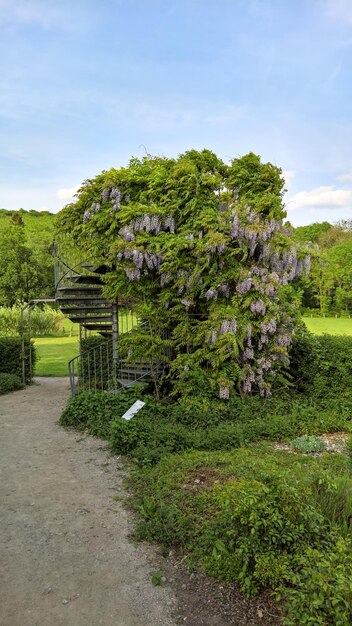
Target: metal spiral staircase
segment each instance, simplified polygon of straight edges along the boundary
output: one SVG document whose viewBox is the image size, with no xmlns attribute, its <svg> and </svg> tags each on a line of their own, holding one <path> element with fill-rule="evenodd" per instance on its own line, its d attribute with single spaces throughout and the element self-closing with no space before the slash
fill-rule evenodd
<svg viewBox="0 0 352 626">
<path fill-rule="evenodd" d="M 79 263 L 75 264 L 67 262 L 58 257 L 55 268 L 56 300 L 62 312 L 74 323 L 79 323 L 81 328 L 100 334 L 103 338 L 101 343 L 87 351 L 82 352 L 68 363 L 71 391 L 72 397 L 83 391 L 113 391 L 117 393 L 123 389 L 139 382 L 148 382 L 160 376 L 163 371 L 162 363 L 151 363 L 146 361 L 134 360 L 131 355 L 125 359 L 120 356 L 120 339 L 122 335 L 141 325 L 132 311 L 106 299 L 102 293 L 103 283 L 102 276 L 108 269 L 104 266 L 97 267 L 92 264 Z"/>
</svg>

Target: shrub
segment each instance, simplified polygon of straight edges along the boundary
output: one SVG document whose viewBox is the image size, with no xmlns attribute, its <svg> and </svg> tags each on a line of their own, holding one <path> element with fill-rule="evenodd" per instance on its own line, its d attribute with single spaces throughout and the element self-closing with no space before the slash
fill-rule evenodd
<svg viewBox="0 0 352 626">
<path fill-rule="evenodd" d="M 313 387 L 314 394 L 321 397 L 325 395 L 341 394 L 350 388 L 352 375 L 352 337 L 346 336 L 335 336 L 326 335 L 318 337 L 319 349 L 318 347 L 319 357 L 318 367 L 313 370 Z"/>
<path fill-rule="evenodd" d="M 64 320 L 64 316 L 61 311 L 54 309 L 47 304 L 42 308 L 35 308 L 31 313 L 31 336 L 45 336 L 57 334 Z M 17 306 L 11 307 L 0 307 L 0 335 L 5 336 L 19 336 L 22 334 L 21 321 L 21 307 Z M 25 327 L 28 331 L 28 312 L 24 312 L 24 317 Z"/>
<path fill-rule="evenodd" d="M 22 372 L 23 363 L 22 354 L 23 349 L 22 340 L 20 337 L 0 337 L 0 372 L 5 373 L 14 374 L 22 380 L 23 377 Z M 24 342 L 25 358 L 24 362 L 25 366 L 25 382 L 28 383 L 31 381 L 31 374 L 29 364 L 30 359 L 29 358 L 31 353 L 32 370 L 33 372 L 36 360 L 36 353 L 34 345 L 30 340 L 26 339 Z"/>
<path fill-rule="evenodd" d="M 17 375 L 13 374 L 4 373 L 0 373 L 0 395 L 13 391 L 18 390 L 23 388 L 23 384 L 21 380 Z"/>
<path fill-rule="evenodd" d="M 285 626 L 306 626 L 310 625 L 350 626 L 352 622 L 352 571 L 351 544 L 340 537 L 335 546 L 323 551 L 313 547 L 307 547 L 303 554 L 296 561 L 295 570 L 290 572 L 286 580 L 286 584 L 278 597 L 285 597 L 286 618 L 284 622 Z"/>
<path fill-rule="evenodd" d="M 297 438 L 292 441 L 291 444 L 294 449 L 304 453 L 320 452 L 325 449 L 325 445 L 324 441 L 320 438 L 316 436 L 312 435 L 304 435 Z"/>
<path fill-rule="evenodd" d="M 289 372 L 291 377 L 291 381 L 295 389 L 300 392 L 306 392 L 317 397 L 329 396 L 342 393 L 349 389 L 352 375 L 352 336 L 334 336 L 328 335 L 314 336 L 305 330 L 295 337 L 289 352 L 290 360 Z"/>
</svg>

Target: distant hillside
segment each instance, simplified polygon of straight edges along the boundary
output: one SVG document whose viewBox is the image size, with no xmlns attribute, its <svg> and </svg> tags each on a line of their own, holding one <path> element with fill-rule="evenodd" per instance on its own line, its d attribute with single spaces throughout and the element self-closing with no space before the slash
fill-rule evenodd
<svg viewBox="0 0 352 626">
<path fill-rule="evenodd" d="M 54 259 L 52 255 L 52 247 L 56 217 L 57 216 L 47 211 L 40 212 L 35 210 L 27 211 L 21 209 L 17 211 L 10 211 L 0 208 L 0 255 L 2 264 L 0 268 L 0 305 L 11 305 L 13 300 L 47 297 L 52 297 L 54 290 Z M 7 245 L 8 227 L 13 224 L 22 226 L 18 232 L 18 242 L 21 246 L 21 235 L 25 234 L 24 244 L 29 250 L 30 265 L 31 269 L 29 279 L 28 270 L 22 271 L 22 258 L 18 259 L 17 266 L 13 259 L 13 255 L 8 256 Z M 9 279 L 9 265 L 12 273 L 13 278 Z M 7 295 L 4 295 L 4 285 L 6 281 Z M 9 288 L 8 282 L 18 287 Z M 12 293 L 10 298 L 8 291 Z"/>
<path fill-rule="evenodd" d="M 4 209 L 0 209 L 0 236 L 1 234 L 1 230 L 10 222 L 13 217 L 17 218 L 21 217 L 23 219 L 28 243 L 33 250 L 47 248 L 52 243 L 55 225 L 56 215 L 46 211 L 39 212 L 34 210 L 26 211 L 23 209 L 16 211 L 9 211 Z"/>
</svg>

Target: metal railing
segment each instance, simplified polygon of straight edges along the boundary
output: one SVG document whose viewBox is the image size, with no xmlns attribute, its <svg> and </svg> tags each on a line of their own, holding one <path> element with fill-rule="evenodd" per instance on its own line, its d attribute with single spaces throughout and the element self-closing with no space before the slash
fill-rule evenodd
<svg viewBox="0 0 352 626">
<path fill-rule="evenodd" d="M 111 391 L 117 393 L 124 388 L 127 388 L 134 384 L 158 377 L 163 373 L 164 369 L 163 364 L 159 363 L 143 361 L 133 361 L 129 358 L 119 358 L 114 361 L 113 340 L 107 340 L 73 358 L 68 364 L 71 394 L 72 398 L 84 391 L 98 392 L 105 391 Z"/>
</svg>

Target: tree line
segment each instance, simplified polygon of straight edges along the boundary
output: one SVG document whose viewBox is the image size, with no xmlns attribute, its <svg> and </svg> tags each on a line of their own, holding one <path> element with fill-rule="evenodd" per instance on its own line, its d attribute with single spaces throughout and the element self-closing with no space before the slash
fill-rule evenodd
<svg viewBox="0 0 352 626">
<path fill-rule="evenodd" d="M 322 315 L 352 315 L 352 218 L 340 221 L 333 225 L 326 221 L 296 228 L 293 235 L 295 240 L 302 243 L 310 242 L 312 263 L 309 276 L 302 277 L 296 282 L 302 293 L 302 303 L 303 311 L 317 312 Z"/>
</svg>

